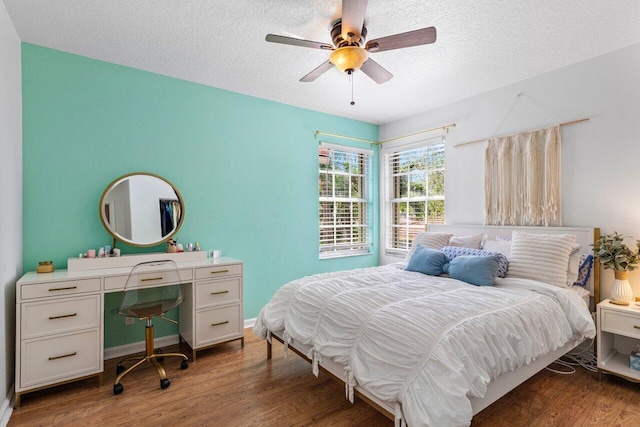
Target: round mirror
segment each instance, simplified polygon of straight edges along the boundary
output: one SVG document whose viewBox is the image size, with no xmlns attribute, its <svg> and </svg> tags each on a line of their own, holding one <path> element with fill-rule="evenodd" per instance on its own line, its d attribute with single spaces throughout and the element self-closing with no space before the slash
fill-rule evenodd
<svg viewBox="0 0 640 427">
<path fill-rule="evenodd" d="M 116 239 L 133 246 L 154 246 L 166 241 L 176 234 L 182 224 L 184 217 L 184 201 L 176 188 L 168 181 L 161 177 L 150 173 L 138 172 L 119 177 L 108 185 L 102 195 L 99 205 L 100 218 L 107 231 Z"/>
</svg>

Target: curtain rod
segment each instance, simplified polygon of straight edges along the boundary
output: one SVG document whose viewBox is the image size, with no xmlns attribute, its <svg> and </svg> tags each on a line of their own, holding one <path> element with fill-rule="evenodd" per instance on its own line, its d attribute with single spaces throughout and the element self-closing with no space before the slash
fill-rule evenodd
<svg viewBox="0 0 640 427">
<path fill-rule="evenodd" d="M 529 131 L 522 131 L 516 132 L 509 134 L 497 136 L 490 137 L 471 141 L 453 145 L 453 147 L 459 147 L 467 145 L 474 144 L 480 142 L 484 142 L 490 139 L 508 137 L 522 133 L 532 132 L 531 130 Z M 588 118 L 584 118 L 566 122 L 560 123 L 556 126 L 566 126 L 575 124 L 591 120 L 587 117 Z"/>
<path fill-rule="evenodd" d="M 378 142 L 380 143 L 378 144 L 382 144 L 394 141 L 411 137 L 440 130 L 442 130 L 448 133 L 450 128 L 455 128 L 457 124 L 453 123 L 450 123 L 452 124 L 445 125 L 438 127 L 418 132 L 411 134 L 390 139 Z"/>
<path fill-rule="evenodd" d="M 342 135 L 325 132 L 317 130 L 315 133 L 315 139 L 319 135 L 323 135 L 358 141 L 365 142 L 372 144 L 379 145 L 390 142 L 415 136 L 440 130 L 442 130 L 448 133 L 450 128 L 456 128 L 455 122 L 450 124 L 446 125 L 422 131 L 411 134 L 390 139 L 382 141 L 376 141 L 360 138 Z"/>
<path fill-rule="evenodd" d="M 319 135 L 323 135 L 341 138 L 341 139 L 345 139 L 358 141 L 365 142 L 372 144 L 379 144 L 379 142 L 377 141 L 360 138 L 330 133 L 317 130 L 316 129 L 315 136 L 316 139 Z"/>
</svg>

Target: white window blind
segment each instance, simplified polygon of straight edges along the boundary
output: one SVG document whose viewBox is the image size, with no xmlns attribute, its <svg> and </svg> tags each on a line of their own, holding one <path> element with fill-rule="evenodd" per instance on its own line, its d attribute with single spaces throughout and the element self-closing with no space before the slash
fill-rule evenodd
<svg viewBox="0 0 640 427">
<path fill-rule="evenodd" d="M 444 223 L 444 208 L 445 194 L 444 183 L 445 161 L 445 149 L 444 140 L 439 138 L 437 142 L 425 143 L 400 150 L 392 150 L 385 155 L 386 205 L 386 253 L 392 253 L 409 249 L 412 241 L 416 234 L 425 230 L 426 224 L 439 223 Z"/>
<path fill-rule="evenodd" d="M 334 145 L 323 143 L 319 149 L 319 246 L 320 258 L 325 258 L 365 254 L 369 253 L 372 245 L 371 236 L 371 227 L 372 201 L 370 196 L 372 181 L 371 165 L 372 159 L 372 151 Z"/>
</svg>

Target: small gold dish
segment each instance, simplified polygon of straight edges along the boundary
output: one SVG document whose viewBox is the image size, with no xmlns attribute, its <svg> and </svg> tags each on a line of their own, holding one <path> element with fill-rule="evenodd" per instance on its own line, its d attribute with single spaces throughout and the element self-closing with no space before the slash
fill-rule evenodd
<svg viewBox="0 0 640 427">
<path fill-rule="evenodd" d="M 629 306 L 629 302 L 627 301 L 611 299 L 610 302 L 611 304 L 625 306 Z"/>
<path fill-rule="evenodd" d="M 36 270 L 37 273 L 49 273 L 54 271 L 55 267 L 52 261 L 42 261 L 40 262 L 39 262 L 37 267 Z"/>
</svg>

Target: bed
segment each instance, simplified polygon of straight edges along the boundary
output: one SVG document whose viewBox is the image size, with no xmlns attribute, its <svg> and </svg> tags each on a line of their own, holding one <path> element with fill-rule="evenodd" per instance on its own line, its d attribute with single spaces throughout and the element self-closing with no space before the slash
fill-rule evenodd
<svg viewBox="0 0 640 427">
<path fill-rule="evenodd" d="M 271 340 L 275 338 L 284 344 L 285 353 L 290 349 L 309 360 L 315 376 L 321 368 L 345 385 L 345 398 L 353 401 L 358 395 L 400 425 L 469 425 L 473 416 L 559 357 L 595 335 L 595 328 L 587 302 L 569 286 L 560 286 L 554 282 L 562 279 L 546 273 L 557 273 L 559 261 L 565 266 L 571 261 L 548 249 L 557 244 L 565 250 L 571 240 L 571 256 L 588 252 L 599 230 L 591 228 L 489 227 L 483 226 L 433 226 L 421 237 L 476 246 L 477 236 L 482 235 L 484 244 L 493 239 L 495 249 L 514 236 L 509 261 L 512 274 L 492 279 L 493 286 L 476 286 L 468 283 L 469 268 L 461 275 L 460 266 L 480 258 L 467 256 L 464 249 L 458 263 L 452 255 L 446 258 L 446 275 L 404 270 L 424 252 L 438 257 L 451 247 L 428 250 L 415 242 L 407 263 L 315 275 L 298 279 L 283 286 L 260 312 L 254 327 L 255 334 L 267 341 L 267 358 L 271 357 Z M 516 274 L 524 264 L 518 253 L 526 260 L 536 254 L 534 269 L 536 280 Z M 586 293 L 599 299 L 596 273 L 583 278 Z M 471 264 L 476 275 L 482 276 L 480 264 Z M 499 255 L 494 252 L 490 257 L 498 263 Z"/>
</svg>

